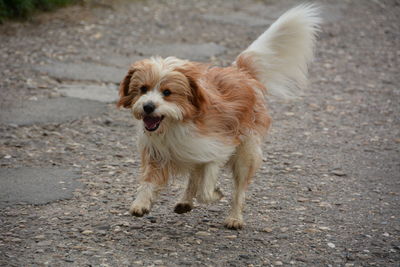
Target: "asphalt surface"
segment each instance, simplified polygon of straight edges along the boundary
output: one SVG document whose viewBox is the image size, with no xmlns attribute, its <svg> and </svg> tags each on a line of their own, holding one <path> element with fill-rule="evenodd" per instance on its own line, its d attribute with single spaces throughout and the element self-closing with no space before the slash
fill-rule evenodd
<svg viewBox="0 0 400 267">
<path fill-rule="evenodd" d="M 129 111 L 116 109 L 117 84 L 131 62 L 153 55 L 171 55 L 226 66 L 283 12 L 300 2 L 291 0 L 239 1 L 115 1 L 95 1 L 85 6 L 73 6 L 48 14 L 39 14 L 27 22 L 5 22 L 0 29 L 0 266 L 343 266 L 399 266 L 400 258 L 400 161 L 400 109 L 399 72 L 400 42 L 400 1 L 321 1 L 324 23 L 318 38 L 315 61 L 310 65 L 310 87 L 299 100 L 289 102 L 273 98 L 267 100 L 274 123 L 263 147 L 264 161 L 248 191 L 244 216 L 246 224 L 244 230 L 234 231 L 225 229 L 222 224 L 228 211 L 231 192 L 230 173 L 222 171 L 219 184 L 226 197 L 219 202 L 208 206 L 197 204 L 194 210 L 184 215 L 175 214 L 172 209 L 183 189 L 179 179 L 171 182 L 149 215 L 142 218 L 131 217 L 127 212 L 136 191 L 140 163 L 135 141 L 135 129 Z"/>
</svg>

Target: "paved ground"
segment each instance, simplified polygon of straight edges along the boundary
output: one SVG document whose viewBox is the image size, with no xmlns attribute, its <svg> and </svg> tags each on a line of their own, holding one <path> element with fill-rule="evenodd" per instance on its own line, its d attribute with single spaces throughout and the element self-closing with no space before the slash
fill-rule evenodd
<svg viewBox="0 0 400 267">
<path fill-rule="evenodd" d="M 96 5 L 92 8 L 72 7 L 50 14 L 43 14 L 26 23 L 10 23 L 0 26 L 0 266 L 7 266 L 248 266 L 284 265 L 307 266 L 400 266 L 400 166 L 399 161 L 400 139 L 400 93 L 399 89 L 400 27 L 400 3 L 394 0 L 382 1 L 323 1 L 325 22 L 318 40 L 315 62 L 311 65 L 310 88 L 301 100 L 292 103 L 270 98 L 269 103 L 274 123 L 264 147 L 264 163 L 248 193 L 245 217 L 247 224 L 245 229 L 238 231 L 226 230 L 221 226 L 229 205 L 230 183 L 228 174 L 221 173 L 221 186 L 228 198 L 208 207 L 199 205 L 190 213 L 181 216 L 172 212 L 174 203 L 181 190 L 179 183 L 174 183 L 165 191 L 149 216 L 142 218 L 132 218 L 126 213 L 135 192 L 139 161 L 134 142 L 135 131 L 129 112 L 116 109 L 114 104 L 117 84 L 130 62 L 153 54 L 172 55 L 227 65 L 284 10 L 297 1 L 258 0 L 240 1 L 157 1 L 153 0 Z"/>
</svg>

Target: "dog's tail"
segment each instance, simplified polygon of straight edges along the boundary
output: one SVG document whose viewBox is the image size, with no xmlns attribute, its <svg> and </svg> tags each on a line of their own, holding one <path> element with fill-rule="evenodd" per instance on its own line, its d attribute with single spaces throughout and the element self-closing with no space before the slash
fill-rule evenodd
<svg viewBox="0 0 400 267">
<path fill-rule="evenodd" d="M 319 16 L 319 8 L 311 4 L 303 4 L 290 10 L 285 13 L 276 21 L 244 51 L 238 56 L 234 64 L 241 68 L 246 69 L 255 78 L 265 86 L 270 94 L 283 97 L 293 97 L 298 96 L 307 83 L 307 64 L 312 60 L 313 56 L 314 44 L 321 20 Z"/>
</svg>

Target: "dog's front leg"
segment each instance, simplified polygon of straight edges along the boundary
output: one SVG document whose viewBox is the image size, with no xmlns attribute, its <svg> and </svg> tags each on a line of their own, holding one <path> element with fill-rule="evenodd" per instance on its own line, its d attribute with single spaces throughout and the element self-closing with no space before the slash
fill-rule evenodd
<svg viewBox="0 0 400 267">
<path fill-rule="evenodd" d="M 167 170 L 153 164 L 146 164 L 142 177 L 142 181 L 138 189 L 136 198 L 132 204 L 129 211 L 132 215 L 140 217 L 149 212 L 158 195 L 159 191 L 167 184 L 168 176 Z"/>
<path fill-rule="evenodd" d="M 132 204 L 129 211 L 132 215 L 136 216 L 141 217 L 145 214 L 149 213 L 150 209 L 156 198 L 158 193 L 158 191 L 155 185 L 151 183 L 147 182 L 142 182 L 138 189 L 136 198 Z"/>
</svg>

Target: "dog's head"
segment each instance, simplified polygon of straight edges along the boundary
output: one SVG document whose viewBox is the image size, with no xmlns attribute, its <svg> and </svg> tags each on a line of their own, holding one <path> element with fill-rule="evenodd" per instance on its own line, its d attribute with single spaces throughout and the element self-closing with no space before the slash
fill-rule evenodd
<svg viewBox="0 0 400 267">
<path fill-rule="evenodd" d="M 178 122 L 192 119 L 201 113 L 207 100 L 203 91 L 198 84 L 199 73 L 195 64 L 172 57 L 163 59 L 158 57 L 143 60 L 135 63 L 131 66 L 127 74 L 120 84 L 119 92 L 120 98 L 117 106 L 131 109 L 134 117 L 138 120 L 142 121 L 146 132 L 164 132 L 172 122 Z"/>
</svg>

